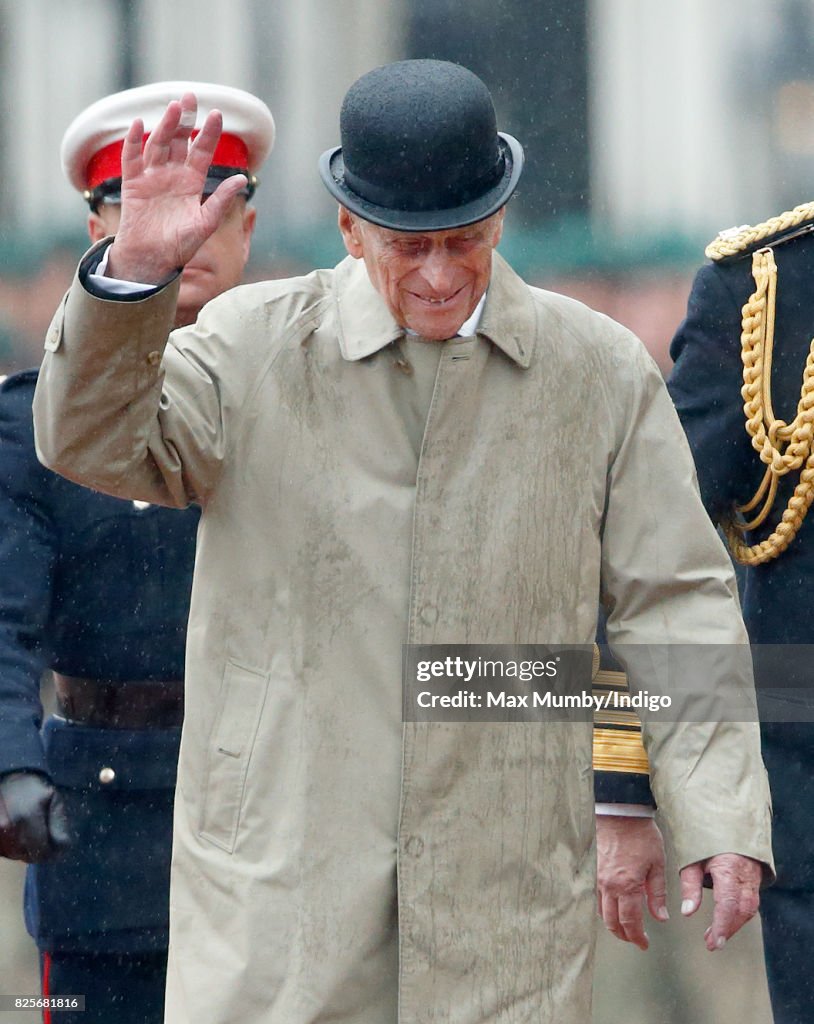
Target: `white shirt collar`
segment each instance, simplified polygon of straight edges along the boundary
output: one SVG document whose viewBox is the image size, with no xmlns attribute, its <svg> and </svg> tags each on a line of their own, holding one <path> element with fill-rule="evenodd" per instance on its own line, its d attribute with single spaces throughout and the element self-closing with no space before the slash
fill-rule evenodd
<svg viewBox="0 0 814 1024">
<path fill-rule="evenodd" d="M 484 292 L 470 317 L 462 324 L 457 333 L 461 337 L 470 337 L 474 335 L 478 329 L 484 306 L 486 297 L 486 293 Z"/>
</svg>

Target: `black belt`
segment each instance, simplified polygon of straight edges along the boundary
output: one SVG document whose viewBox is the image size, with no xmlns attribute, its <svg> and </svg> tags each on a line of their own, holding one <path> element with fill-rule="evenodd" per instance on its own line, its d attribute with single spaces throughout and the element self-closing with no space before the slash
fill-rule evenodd
<svg viewBox="0 0 814 1024">
<path fill-rule="evenodd" d="M 100 728 L 139 729 L 180 727 L 183 719 L 183 681 L 130 681 L 118 682 L 74 677 L 54 672 L 54 677 L 57 711 L 59 715 L 75 723 Z"/>
</svg>

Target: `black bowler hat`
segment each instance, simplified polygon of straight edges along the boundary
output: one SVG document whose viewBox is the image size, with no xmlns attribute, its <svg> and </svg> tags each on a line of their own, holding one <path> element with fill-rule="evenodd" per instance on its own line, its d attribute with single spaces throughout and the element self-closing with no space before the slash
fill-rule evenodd
<svg viewBox="0 0 814 1024">
<path fill-rule="evenodd" d="M 357 80 L 346 94 L 340 114 L 341 146 L 324 152 L 319 162 L 320 175 L 329 190 L 343 206 L 367 221 L 400 231 L 428 231 L 449 229 L 480 221 L 502 208 L 516 187 L 523 165 L 523 148 L 512 136 L 497 132 L 494 107 L 487 87 L 473 72 L 453 63 L 424 59 L 397 62 L 374 69 Z"/>
</svg>

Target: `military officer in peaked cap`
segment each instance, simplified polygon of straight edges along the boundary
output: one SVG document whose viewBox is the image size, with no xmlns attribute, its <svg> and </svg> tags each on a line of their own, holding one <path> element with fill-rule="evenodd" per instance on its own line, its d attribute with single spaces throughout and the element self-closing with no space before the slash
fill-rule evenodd
<svg viewBox="0 0 814 1024">
<path fill-rule="evenodd" d="M 173 796 L 183 703 L 184 646 L 199 510 L 178 511 L 103 495 L 69 482 L 41 466 L 35 454 L 31 409 L 37 370 L 12 375 L 0 387 L 0 855 L 29 862 L 25 898 L 25 919 L 41 953 L 43 995 L 84 995 L 85 1012 L 59 1012 L 60 1021 L 153 1024 L 162 1018 L 168 934 L 168 898 Z M 83 111 L 65 132 L 61 157 L 67 178 L 89 203 L 88 231 L 93 242 L 117 232 L 121 208 L 121 149 L 132 119 L 141 117 L 146 137 L 154 130 L 170 98 L 190 88 L 199 96 L 201 120 L 213 106 L 222 111 L 224 132 L 198 187 L 204 199 L 232 175 L 241 175 L 237 199 L 226 218 L 183 270 L 174 324 L 191 324 L 206 301 L 239 282 L 249 251 L 256 211 L 247 204 L 274 136 L 274 122 L 264 102 L 241 90 L 203 83 L 160 82 L 108 96 Z M 44 669 L 53 669 L 57 711 L 41 725 L 39 683 Z"/>
<path fill-rule="evenodd" d="M 401 723 L 401 643 L 591 643 L 601 582 L 610 599 L 610 642 L 695 641 L 708 635 L 744 647 L 729 562 L 692 486 L 691 458 L 660 376 L 639 342 L 620 326 L 573 301 L 527 286 L 496 253 L 506 205 L 522 174 L 522 147 L 498 129 L 489 91 L 471 71 L 446 62 L 416 60 L 379 67 L 352 84 L 341 107 L 341 143 L 320 159 L 321 178 L 339 203 L 339 226 L 349 257 L 333 269 L 234 290 L 208 306 L 195 326 L 168 335 L 176 302 L 177 273 L 228 212 L 242 182 L 227 179 L 203 207 L 195 200 L 221 126 L 213 113 L 188 149 L 196 96 L 175 100 L 141 153 L 142 124 L 134 122 L 123 148 L 122 226 L 114 243 L 93 247 L 49 333 L 34 407 L 40 456 L 60 472 L 121 496 L 203 508 L 192 593 L 185 716 L 176 808 L 166 1021 L 256 1024 L 463 1022 L 584 1024 L 589 1018 L 595 921 L 591 724 Z M 755 724 L 649 722 L 645 724 L 657 798 L 666 817 L 678 824 L 681 860 L 713 875 L 717 900 L 712 945 L 732 934 L 756 910 L 759 879 L 771 873 L 767 797 Z M 114 301 L 120 280 L 145 284 L 137 304 Z M 708 680 L 716 688 L 729 686 L 729 666 Z"/>
<path fill-rule="evenodd" d="M 753 648 L 764 757 L 772 790 L 777 881 L 765 894 L 761 910 L 769 991 L 776 1024 L 805 1024 L 814 1018 L 814 985 L 808 956 L 814 942 L 814 669 L 808 588 L 814 583 L 814 521 L 810 508 L 814 494 L 814 303 L 810 297 L 814 268 L 814 204 L 808 203 L 760 224 L 723 231 L 706 250 L 711 261 L 698 271 L 685 315 L 670 348 L 675 364 L 668 385 L 695 457 L 702 497 L 710 516 L 726 530 L 734 557 L 743 565 L 742 591 L 743 611 Z"/>
</svg>

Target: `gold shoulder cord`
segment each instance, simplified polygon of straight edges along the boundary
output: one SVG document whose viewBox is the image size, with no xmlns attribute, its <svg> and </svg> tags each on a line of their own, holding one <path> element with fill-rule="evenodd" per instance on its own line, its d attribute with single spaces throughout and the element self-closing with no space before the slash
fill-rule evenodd
<svg viewBox="0 0 814 1024">
<path fill-rule="evenodd" d="M 759 513 L 747 521 L 732 517 L 722 525 L 734 557 L 742 564 L 753 565 L 764 563 L 780 555 L 794 539 L 814 499 L 814 339 L 811 343 L 805 366 L 796 416 L 791 423 L 775 418 L 771 397 L 771 376 L 775 322 L 777 271 L 773 249 L 769 246 L 752 253 L 752 270 L 756 289 L 743 307 L 741 343 L 744 383 L 741 392 L 744 401 L 745 427 L 760 458 L 767 468 L 760 486 L 750 501 L 735 510 L 741 517 L 752 512 L 762 503 Z M 707 247 L 706 255 L 714 260 L 741 253 L 763 239 L 796 226 L 814 217 L 814 203 L 808 203 L 757 226 L 724 233 Z M 780 477 L 801 468 L 800 478 L 776 528 L 766 539 L 755 545 L 748 545 L 743 538 L 745 532 L 755 529 L 765 521 L 774 504 Z"/>
</svg>

